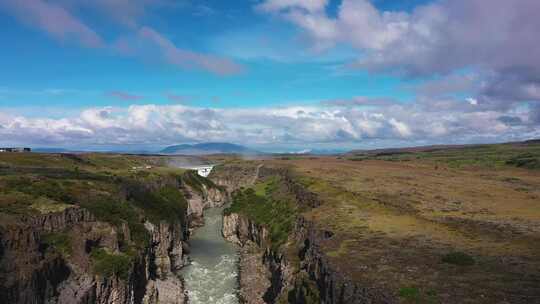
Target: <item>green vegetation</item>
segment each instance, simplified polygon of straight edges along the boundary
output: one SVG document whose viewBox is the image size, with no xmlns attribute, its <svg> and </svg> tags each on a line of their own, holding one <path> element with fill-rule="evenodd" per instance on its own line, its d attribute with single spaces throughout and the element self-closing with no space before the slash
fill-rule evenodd
<svg viewBox="0 0 540 304">
<path fill-rule="evenodd" d="M 102 248 L 92 250 L 91 255 L 92 260 L 93 264 L 93 269 L 95 273 L 106 277 L 114 275 L 118 276 L 121 280 L 127 280 L 129 277 L 129 272 L 132 265 L 132 261 L 131 257 L 125 254 L 113 254 L 109 253 Z"/>
<path fill-rule="evenodd" d="M 300 282 L 288 293 L 288 303 L 296 303 L 298 302 L 308 304 L 316 304 L 321 302 L 320 295 L 318 287 L 315 282 L 310 279 L 308 274 L 304 272 L 299 273 Z M 296 295 L 297 298 L 293 297 Z"/>
<path fill-rule="evenodd" d="M 415 302 L 415 303 L 419 301 L 420 299 L 420 291 L 418 288 L 414 287 L 404 287 L 399 290 L 399 296 L 404 299 L 408 301 Z"/>
<path fill-rule="evenodd" d="M 256 195 L 261 196 L 265 196 L 270 195 L 272 190 L 274 189 L 277 182 L 279 182 L 277 177 L 273 176 L 275 177 L 270 177 L 266 179 L 267 180 L 255 184 L 253 187 L 254 190 Z"/>
<path fill-rule="evenodd" d="M 210 188 L 217 188 L 223 190 L 224 190 L 224 187 L 215 184 L 209 179 L 203 177 L 199 175 L 198 174 L 197 172 L 193 170 L 188 170 L 190 171 L 186 171 L 181 177 L 181 180 L 187 185 L 200 194 L 204 193 L 203 192 L 203 187 Z"/>
<path fill-rule="evenodd" d="M 131 238 L 136 245 L 141 247 L 147 244 L 150 238 L 150 236 L 141 221 L 138 213 L 132 205 L 125 201 L 118 201 L 114 200 L 109 197 L 98 197 L 91 201 L 88 201 L 81 204 L 82 207 L 90 211 L 98 220 L 112 224 L 118 228 L 123 223 L 127 223 L 131 234 Z"/>
<path fill-rule="evenodd" d="M 404 287 L 400 288 L 398 293 L 400 298 L 401 298 L 407 303 L 424 304 L 432 304 L 439 303 L 436 291 L 431 289 L 424 292 L 416 287 Z"/>
<path fill-rule="evenodd" d="M 157 224 L 161 221 L 165 221 L 171 223 L 184 223 L 185 211 L 187 207 L 187 203 L 181 191 L 171 185 L 167 185 L 159 188 L 156 190 L 146 187 L 143 183 L 132 180 L 128 180 L 123 183 L 123 186 L 127 194 L 127 200 L 135 206 L 143 210 L 145 216 L 152 222 Z"/>
<path fill-rule="evenodd" d="M 284 243 L 287 239 L 289 234 L 293 227 L 297 212 L 295 208 L 294 203 L 286 199 L 276 199 L 275 196 L 279 186 L 280 180 L 277 178 L 268 181 L 263 192 L 259 189 L 258 193 L 252 188 L 238 190 L 233 193 L 233 198 L 231 206 L 225 210 L 225 214 L 238 213 L 243 214 L 258 224 L 263 225 L 269 229 L 272 246 L 277 247 Z"/>
<path fill-rule="evenodd" d="M 0 190 L 0 212 L 14 215 L 35 214 L 44 214 L 62 211 L 71 206 L 70 204 L 66 204 L 55 201 L 43 196 L 37 197 L 24 193 L 15 191 L 9 191 L 9 189 L 4 189 L 5 193 Z"/>
<path fill-rule="evenodd" d="M 71 241 L 69 234 L 65 233 L 49 233 L 42 236 L 41 242 L 49 247 L 53 248 L 65 256 L 69 256 L 72 252 Z"/>
<path fill-rule="evenodd" d="M 9 214 L 18 215 L 35 213 L 38 211 L 31 208 L 30 207 L 33 198 L 29 195 L 23 193 L 17 192 L 0 193 L 0 212 Z"/>
<path fill-rule="evenodd" d="M 540 169 L 540 155 L 532 153 L 525 153 L 513 157 L 506 161 L 506 164 L 529 169 Z"/>
<path fill-rule="evenodd" d="M 442 257 L 442 262 L 445 263 L 457 265 L 462 266 L 470 266 L 475 264 L 475 261 L 473 257 L 465 253 L 461 252 L 452 252 L 447 254 Z"/>
<path fill-rule="evenodd" d="M 60 212 L 74 205 L 78 205 L 88 210 L 98 219 L 118 227 L 125 223 L 130 227 L 131 239 L 138 246 L 144 246 L 150 237 L 143 224 L 146 219 L 156 224 L 163 220 L 169 223 L 184 223 L 187 203 L 180 185 L 184 183 L 202 193 L 204 186 L 220 188 L 209 180 L 200 176 L 194 171 L 179 170 L 174 168 L 156 166 L 157 163 L 168 164 L 167 160 L 162 158 L 105 154 L 19 154 L 11 153 L 0 155 L 0 212 L 13 216 L 42 214 Z M 143 168 L 152 163 L 151 169 L 133 170 L 133 166 Z M 127 249 L 131 240 L 124 240 Z"/>
<path fill-rule="evenodd" d="M 16 176 L 5 179 L 6 188 L 10 190 L 27 194 L 35 198 L 42 196 L 60 202 L 72 204 L 75 202 L 75 198 L 67 191 L 67 185 L 56 180 L 52 179 L 46 179 L 30 180 L 27 178 Z"/>
<path fill-rule="evenodd" d="M 73 205 L 69 204 L 66 204 L 57 202 L 47 198 L 48 197 L 40 197 L 36 199 L 35 199 L 33 203 L 29 207 L 37 211 L 41 214 L 45 214 L 59 212 L 63 211 L 67 208 L 71 207 Z"/>
<path fill-rule="evenodd" d="M 347 159 L 357 161 L 372 159 L 394 161 L 429 160 L 448 164 L 451 167 L 457 168 L 468 166 L 477 166 L 491 168 L 495 168 L 505 166 L 512 166 L 529 169 L 540 169 L 540 144 L 531 143 L 529 144 L 502 144 L 488 145 L 466 146 L 457 148 L 453 147 L 438 147 L 417 149 L 419 151 L 402 151 L 374 152 L 357 153 Z"/>
</svg>

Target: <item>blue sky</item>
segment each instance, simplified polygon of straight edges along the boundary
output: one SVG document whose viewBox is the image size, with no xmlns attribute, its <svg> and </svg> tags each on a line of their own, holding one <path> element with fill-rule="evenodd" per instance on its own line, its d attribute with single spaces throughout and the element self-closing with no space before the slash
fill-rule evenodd
<svg viewBox="0 0 540 304">
<path fill-rule="evenodd" d="M 345 48 L 313 54 L 300 41 L 298 30 L 253 10 L 251 1 L 234 1 L 235 6 L 225 5 L 223 1 L 208 1 L 201 5 L 211 11 L 202 10 L 199 6 L 183 5 L 143 18 L 172 41 L 176 46 L 200 52 L 226 56 L 243 65 L 245 70 L 237 75 L 215 75 L 206 71 L 188 71 L 155 62 L 150 58 L 140 60 L 115 54 L 109 50 L 82 48 L 68 41 L 59 41 L 52 39 L 45 33 L 23 24 L 5 12 L 0 15 L 0 25 L 3 29 L 1 39 L 9 42 L 0 59 L 1 66 L 0 83 L 3 88 L 14 91 L 1 101 L 3 106 L 51 106 L 77 108 L 92 106 L 122 105 L 122 100 L 109 93 L 119 91 L 143 97 L 134 103 L 170 104 L 178 102 L 169 100 L 168 95 L 186 96 L 186 104 L 209 107 L 249 107 L 317 102 L 321 100 L 359 96 L 381 97 L 390 96 L 403 100 L 411 99 L 413 93 L 403 87 L 404 82 L 396 77 L 381 75 L 371 75 L 364 71 L 347 69 L 344 65 L 356 56 L 354 52 Z M 107 20 L 102 24 L 104 17 L 93 14 L 81 14 L 80 18 L 95 26 L 106 39 L 115 40 L 124 30 Z M 380 1 L 381 6 L 396 8 L 390 1 Z"/>
<path fill-rule="evenodd" d="M 183 142 L 230 141 L 268 148 L 353 148 L 436 143 L 504 141 L 538 136 L 539 107 L 538 60 L 531 56 L 515 56 L 524 45 L 532 51 L 539 47 L 532 35 L 538 24 L 528 12 L 537 8 L 537 1 L 525 0 L 504 10 L 508 4 L 485 1 L 373 0 L 282 0 L 248 1 L 98 0 L 91 2 L 75 0 L 0 0 L 0 37 L 2 44 L 0 67 L 0 143 L 39 146 L 150 145 L 161 146 Z M 192 130 L 185 115 L 195 115 L 204 122 Z M 531 17 L 531 23 L 516 26 L 513 20 Z M 502 39 L 489 39 L 492 29 Z M 142 109 L 151 112 L 134 117 Z M 478 128 L 487 124 L 492 128 Z"/>
</svg>

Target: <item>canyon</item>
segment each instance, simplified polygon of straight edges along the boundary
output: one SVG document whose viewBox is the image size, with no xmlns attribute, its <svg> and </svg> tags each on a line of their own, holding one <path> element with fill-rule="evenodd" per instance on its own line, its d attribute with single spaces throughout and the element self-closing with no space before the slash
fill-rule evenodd
<svg viewBox="0 0 540 304">
<path fill-rule="evenodd" d="M 514 167 L 509 163 L 496 168 L 453 166 L 454 158 L 401 160 L 409 155 L 356 156 L 333 156 L 263 157 L 248 160 L 233 156 L 206 156 L 205 161 L 218 164 L 206 179 L 193 171 L 171 167 L 171 156 L 22 154 L 2 156 L 0 161 L 0 298 L 2 303 L 113 303 L 117 304 L 198 303 L 323 303 L 327 304 L 364 303 L 540 303 L 539 247 L 540 221 L 537 206 L 540 190 L 540 175 L 535 169 Z M 474 158 L 485 157 L 474 149 Z"/>
<path fill-rule="evenodd" d="M 117 195 L 120 202 L 102 206 L 103 210 L 84 204 L 65 204 L 49 199 L 35 209 L 36 202 L 19 202 L 18 196 L 26 198 L 21 192 L 1 196 L 2 204 L 0 235 L 0 298 L 2 303 L 113 303 L 117 304 L 132 303 L 168 303 L 175 304 L 188 303 L 183 278 L 177 274 L 188 264 L 189 237 L 193 230 L 203 225 L 203 210 L 221 206 L 227 202 L 227 191 L 189 172 L 176 176 L 158 173 L 151 179 L 143 180 L 133 188 L 123 185 L 111 192 L 111 186 L 120 182 L 106 180 L 99 185 L 100 191 L 106 190 Z M 164 190 L 177 192 L 179 201 L 174 203 L 185 204 L 182 218 L 167 220 L 154 216 L 135 217 L 135 224 L 124 214 L 134 211 L 128 208 L 116 209 L 115 204 L 128 204 L 120 201 L 134 200 L 136 196 L 146 199 L 153 199 L 152 194 Z M 18 176 L 22 185 L 34 182 L 32 191 L 42 191 L 36 184 L 44 180 L 54 179 L 42 172 L 34 175 L 34 170 L 27 168 L 33 175 Z M 83 197 L 95 190 L 95 181 L 78 176 L 78 180 L 88 184 L 88 189 L 84 190 Z M 13 187 L 11 177 L 3 177 L 3 189 Z M 69 175 L 69 170 L 49 169 L 44 171 Z M 74 155 L 75 162 L 86 165 L 86 160 Z M 21 175 L 21 168 L 4 168 Z M 160 211 L 149 208 L 142 213 Z M 61 158 L 60 163 L 65 164 L 66 160 Z M 163 192 L 164 197 L 172 194 Z M 72 188 L 72 180 L 68 184 Z"/>
</svg>

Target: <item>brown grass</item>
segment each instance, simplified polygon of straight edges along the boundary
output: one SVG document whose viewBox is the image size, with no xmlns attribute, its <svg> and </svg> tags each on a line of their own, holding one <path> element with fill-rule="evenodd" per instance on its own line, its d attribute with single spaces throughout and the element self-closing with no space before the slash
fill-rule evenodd
<svg viewBox="0 0 540 304">
<path fill-rule="evenodd" d="M 337 268 L 364 284 L 380 285 L 396 291 L 403 287 L 415 286 L 423 290 L 436 291 L 439 303 L 492 303 L 505 299 L 511 303 L 532 303 L 540 300 L 540 195 L 540 172 L 509 167 L 485 168 L 454 168 L 425 161 L 392 162 L 376 160 L 352 161 L 330 157 L 316 159 L 270 160 L 267 164 L 293 166 L 303 183 L 322 198 L 324 205 L 305 214 L 324 228 L 333 231 L 336 235 L 325 243 L 326 252 Z M 442 256 L 455 251 L 468 253 L 479 262 L 471 266 L 458 266 L 441 263 Z"/>
</svg>

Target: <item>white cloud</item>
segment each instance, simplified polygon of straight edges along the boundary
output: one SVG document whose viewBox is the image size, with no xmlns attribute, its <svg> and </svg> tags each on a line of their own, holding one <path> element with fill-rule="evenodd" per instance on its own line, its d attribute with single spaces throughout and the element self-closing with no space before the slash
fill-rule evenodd
<svg viewBox="0 0 540 304">
<path fill-rule="evenodd" d="M 411 11 L 384 11 L 379 9 L 370 0 L 342 0 L 335 14 L 330 14 L 328 1 L 318 1 L 316 5 L 308 9 L 303 1 L 277 1 L 269 0 L 258 6 L 264 12 L 279 16 L 295 25 L 305 33 L 316 50 L 321 50 L 348 45 L 354 48 L 358 53 L 357 59 L 348 66 L 376 72 L 389 72 L 408 77 L 420 77 L 431 80 L 425 81 L 413 90 L 417 93 L 418 104 L 423 106 L 422 112 L 440 113 L 446 117 L 457 111 L 471 114 L 479 111 L 503 113 L 525 102 L 533 102 L 526 117 L 520 121 L 540 121 L 540 116 L 540 61 L 538 57 L 540 50 L 540 41 L 537 37 L 540 26 L 540 19 L 533 12 L 540 12 L 540 0 L 509 1 L 505 0 L 491 0 L 488 5 L 485 0 L 452 0 L 436 1 L 417 6 Z M 507 117 L 501 122 L 493 122 L 493 129 L 502 130 L 519 120 L 515 117 Z M 444 126 L 439 124 L 436 129 L 440 133 L 449 134 L 460 126 Z M 454 99 L 465 94 L 471 96 L 463 102 L 457 104 Z M 344 106 L 343 101 L 332 101 L 336 106 Z M 414 135 L 417 127 L 408 123 Z M 403 131 L 407 132 L 396 125 L 394 129 Z M 362 100 L 347 102 L 351 105 Z"/>
<path fill-rule="evenodd" d="M 454 105 L 436 108 L 437 100 L 428 103 L 420 102 L 403 104 L 390 103 L 375 107 L 356 106 L 354 102 L 329 106 L 322 102 L 318 105 L 265 108 L 221 109 L 203 108 L 180 105 L 134 105 L 124 108 L 103 107 L 85 109 L 76 115 L 56 119 L 32 118 L 7 114 L 0 115 L 0 144 L 16 143 L 34 145 L 73 145 L 77 146 L 108 145 L 166 145 L 180 142 L 205 141 L 226 141 L 254 145 L 320 145 L 331 144 L 337 146 L 349 143 L 369 145 L 379 141 L 396 142 L 406 140 L 410 143 L 471 142 L 485 140 L 524 139 L 540 130 L 540 122 L 521 107 L 515 108 L 488 109 L 457 100 L 444 101 Z"/>
<path fill-rule="evenodd" d="M 467 100 L 466 101 L 470 104 L 476 106 L 474 105 L 478 105 L 478 100 L 474 98 L 470 97 L 465 99 Z"/>
<path fill-rule="evenodd" d="M 327 12 L 328 2 L 319 0 L 312 10 L 297 3 L 302 1 L 278 1 L 268 0 L 258 7 L 270 7 L 265 12 L 277 14 L 288 20 L 307 33 L 316 48 L 335 46 L 339 43 L 346 43 L 358 49 L 360 54 L 356 66 L 376 71 L 384 70 L 399 71 L 411 75 L 423 75 L 444 74 L 463 68 L 472 67 L 493 70 L 524 66 L 540 70 L 540 62 L 535 54 L 540 53 L 540 43 L 537 37 L 540 19 L 532 12 L 540 11 L 540 1 L 534 0 L 509 1 L 505 0 L 493 0 L 488 3 L 484 0 L 465 0 L 437 1 L 416 7 L 412 12 L 380 10 L 367 0 L 342 0 L 335 17 Z"/>
<path fill-rule="evenodd" d="M 328 0 L 268 0 L 263 3 L 257 6 L 261 11 L 276 12 L 288 9 L 302 9 L 312 13 L 321 11 L 325 8 L 328 3 Z"/>
<path fill-rule="evenodd" d="M 396 120 L 397 119 L 392 118 L 389 120 L 389 124 L 394 127 L 395 131 L 402 137 L 408 137 L 412 135 L 412 133 L 409 127 L 404 123 Z"/>
</svg>

